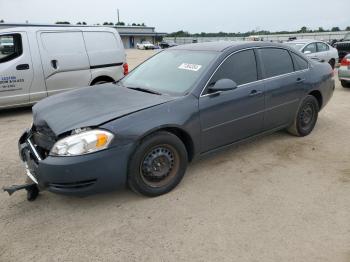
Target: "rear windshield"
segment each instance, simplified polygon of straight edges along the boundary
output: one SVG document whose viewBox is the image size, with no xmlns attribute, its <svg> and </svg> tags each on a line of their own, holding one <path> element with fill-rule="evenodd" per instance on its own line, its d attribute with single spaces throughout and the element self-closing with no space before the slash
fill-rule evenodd
<svg viewBox="0 0 350 262">
<path fill-rule="evenodd" d="M 131 73 L 121 80 L 121 84 L 126 87 L 135 87 L 146 88 L 163 94 L 176 95 L 184 95 L 189 91 L 218 54 L 217 52 L 192 51 L 182 50 L 166 50 L 168 51 L 163 51 L 149 59 L 134 70 Z"/>
<path fill-rule="evenodd" d="M 295 49 L 295 50 L 300 51 L 302 49 L 305 44 L 306 43 L 299 43 L 287 42 L 286 45 L 287 45 Z"/>
</svg>

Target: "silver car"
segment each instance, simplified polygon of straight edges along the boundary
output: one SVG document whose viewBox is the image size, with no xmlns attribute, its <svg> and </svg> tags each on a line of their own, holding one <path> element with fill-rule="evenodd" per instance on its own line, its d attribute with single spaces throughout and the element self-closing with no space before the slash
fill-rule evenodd
<svg viewBox="0 0 350 262">
<path fill-rule="evenodd" d="M 338 75 L 340 82 L 341 80 L 341 85 L 344 87 L 350 87 L 350 54 L 347 54 L 342 60 L 340 66 L 338 70 Z"/>
<path fill-rule="evenodd" d="M 290 42 L 286 42 L 287 45 L 303 53 L 309 57 L 314 58 L 318 60 L 323 62 L 327 62 L 331 65 L 333 69 L 338 61 L 339 55 L 338 57 L 338 52 L 336 48 L 334 48 L 326 43 L 321 41 L 310 39 L 302 39 L 298 40 L 295 40 Z"/>
</svg>

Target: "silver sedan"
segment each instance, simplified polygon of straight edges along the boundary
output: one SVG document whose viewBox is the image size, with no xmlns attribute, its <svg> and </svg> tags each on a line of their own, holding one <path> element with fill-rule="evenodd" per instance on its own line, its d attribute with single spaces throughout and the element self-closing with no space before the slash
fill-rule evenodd
<svg viewBox="0 0 350 262">
<path fill-rule="evenodd" d="M 290 42 L 286 42 L 287 45 L 303 53 L 309 57 L 314 58 L 318 60 L 323 62 L 327 62 L 331 65 L 333 69 L 338 61 L 339 58 L 337 49 L 331 46 L 324 42 L 316 40 L 310 39 L 302 39 L 298 40 L 295 40 Z"/>
<path fill-rule="evenodd" d="M 338 70 L 338 75 L 340 82 L 341 80 L 341 85 L 344 87 L 350 87 L 350 54 L 347 54 L 342 60 L 340 66 Z"/>
</svg>

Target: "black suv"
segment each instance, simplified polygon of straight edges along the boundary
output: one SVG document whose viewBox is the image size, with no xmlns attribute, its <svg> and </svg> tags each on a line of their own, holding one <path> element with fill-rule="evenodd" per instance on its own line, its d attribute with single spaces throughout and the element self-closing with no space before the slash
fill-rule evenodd
<svg viewBox="0 0 350 262">
<path fill-rule="evenodd" d="M 347 33 L 343 39 L 339 42 L 335 43 L 335 47 L 337 48 L 339 56 L 339 61 L 341 61 L 346 55 L 350 53 L 350 33 Z"/>
</svg>

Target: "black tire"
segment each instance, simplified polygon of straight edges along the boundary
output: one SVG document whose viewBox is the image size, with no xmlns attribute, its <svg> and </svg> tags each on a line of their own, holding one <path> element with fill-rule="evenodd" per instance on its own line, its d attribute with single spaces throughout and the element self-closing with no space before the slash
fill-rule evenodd
<svg viewBox="0 0 350 262">
<path fill-rule="evenodd" d="M 317 100 L 314 96 L 310 95 L 307 95 L 300 105 L 294 120 L 293 124 L 287 129 L 289 133 L 293 134 L 293 135 L 301 137 L 306 136 L 310 134 L 314 128 L 317 121 L 319 109 L 319 105 Z"/>
<path fill-rule="evenodd" d="M 350 82 L 343 80 L 341 80 L 341 83 L 342 87 L 347 88 L 349 88 L 350 86 Z"/>
<path fill-rule="evenodd" d="M 143 195 L 153 197 L 167 193 L 177 186 L 184 176 L 188 162 L 188 156 L 185 145 L 183 143 L 176 135 L 165 131 L 160 131 L 148 136 L 143 140 L 135 151 L 130 160 L 128 170 L 128 186 L 134 191 Z"/>
<path fill-rule="evenodd" d="M 332 59 L 328 62 L 331 66 L 333 70 L 335 67 L 335 61 L 336 60 Z"/>
</svg>

